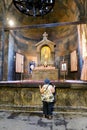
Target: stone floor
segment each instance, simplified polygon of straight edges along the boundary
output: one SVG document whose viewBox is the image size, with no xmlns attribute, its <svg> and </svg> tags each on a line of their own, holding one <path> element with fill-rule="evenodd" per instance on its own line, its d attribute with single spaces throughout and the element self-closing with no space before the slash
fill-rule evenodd
<svg viewBox="0 0 87 130">
<path fill-rule="evenodd" d="M 54 115 L 52 120 L 47 119 L 42 117 L 42 113 L 26 113 L 18 112 L 0 111 L 0 130 L 87 130 L 87 113 L 54 113 Z"/>
</svg>

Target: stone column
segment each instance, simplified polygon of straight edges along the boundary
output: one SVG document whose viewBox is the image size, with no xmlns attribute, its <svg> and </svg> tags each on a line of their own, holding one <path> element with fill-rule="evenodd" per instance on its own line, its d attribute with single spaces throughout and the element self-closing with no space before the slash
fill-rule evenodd
<svg viewBox="0 0 87 130">
<path fill-rule="evenodd" d="M 82 67 L 83 61 L 81 51 L 81 47 L 82 41 L 81 37 L 82 33 L 81 35 L 81 29 L 79 28 L 81 28 L 79 24 L 78 26 L 78 51 L 77 49 L 78 53 L 78 65 L 79 71 L 78 69 L 79 75 L 78 73 L 79 77 L 78 78 L 80 79 Z"/>
<path fill-rule="evenodd" d="M 3 80 L 3 75 L 4 63 L 4 29 L 2 29 L 1 33 L 1 37 L 0 50 L 1 48 L 0 54 L 1 58 L 0 59 L 0 81 Z"/>
<path fill-rule="evenodd" d="M 54 65 L 55 57 L 55 52 L 51 52 L 52 61 L 52 65 Z"/>
<path fill-rule="evenodd" d="M 15 74 L 14 70 L 15 72 L 14 65 L 15 61 L 14 60 L 14 39 L 12 35 L 10 33 L 9 36 L 9 41 L 8 54 L 8 80 L 14 80 L 14 72 Z"/>
<path fill-rule="evenodd" d="M 0 18 L 2 25 L 1 35 L 0 48 L 0 81 L 3 80 L 3 76 L 4 64 L 4 46 L 5 36 L 4 29 L 5 21 L 5 16 L 4 18 L 5 14 L 4 2 L 2 1 L 0 2 L 1 8 L 1 20 Z"/>
<path fill-rule="evenodd" d="M 40 59 L 40 52 L 37 52 L 37 61 L 38 63 L 36 64 L 40 65 L 41 64 Z"/>
</svg>

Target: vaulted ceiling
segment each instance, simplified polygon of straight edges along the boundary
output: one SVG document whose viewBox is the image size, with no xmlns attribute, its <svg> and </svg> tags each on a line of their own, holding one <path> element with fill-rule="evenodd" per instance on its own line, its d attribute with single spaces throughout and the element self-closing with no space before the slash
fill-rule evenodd
<svg viewBox="0 0 87 130">
<path fill-rule="evenodd" d="M 55 5 L 53 9 L 53 11 L 46 15 L 42 17 L 36 17 L 28 16 L 24 14 L 23 14 L 17 10 L 12 1 L 13 0 L 2 0 L 0 6 L 0 25 L 1 29 L 2 27 L 10 29 L 9 25 L 8 24 L 8 20 L 13 19 L 15 23 L 15 29 L 21 33 L 19 34 L 24 36 L 25 37 L 38 39 L 43 37 L 42 36 L 43 32 L 47 32 L 49 34 L 50 40 L 51 38 L 55 39 L 61 37 L 63 37 L 70 34 L 71 30 L 73 32 L 75 29 L 76 24 L 82 20 L 84 22 L 86 22 L 84 18 L 84 17 L 86 14 L 86 0 L 55 0 Z M 72 22 L 74 23 L 72 26 Z"/>
</svg>

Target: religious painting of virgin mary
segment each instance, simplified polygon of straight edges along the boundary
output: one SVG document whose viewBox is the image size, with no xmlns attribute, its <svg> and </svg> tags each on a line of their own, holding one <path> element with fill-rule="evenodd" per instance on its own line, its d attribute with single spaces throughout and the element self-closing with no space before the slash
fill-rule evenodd
<svg viewBox="0 0 87 130">
<path fill-rule="evenodd" d="M 49 64 L 51 60 L 51 51 L 49 47 L 47 46 L 43 46 L 41 49 L 41 63 L 43 64 L 46 63 L 44 64 Z"/>
</svg>

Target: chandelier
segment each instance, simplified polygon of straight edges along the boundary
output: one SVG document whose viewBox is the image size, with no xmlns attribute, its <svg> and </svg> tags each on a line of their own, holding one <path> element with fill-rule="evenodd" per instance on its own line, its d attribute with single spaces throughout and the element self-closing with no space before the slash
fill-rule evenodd
<svg viewBox="0 0 87 130">
<path fill-rule="evenodd" d="M 47 14 L 51 11 L 52 11 L 55 1 L 56 0 L 13 0 L 13 2 L 15 6 L 20 12 L 30 16 L 42 16 Z"/>
</svg>

